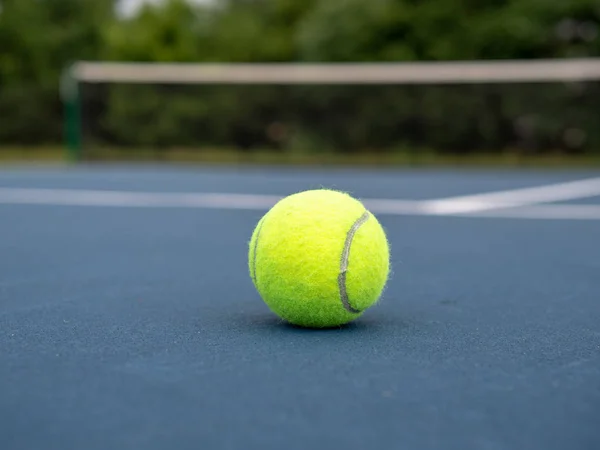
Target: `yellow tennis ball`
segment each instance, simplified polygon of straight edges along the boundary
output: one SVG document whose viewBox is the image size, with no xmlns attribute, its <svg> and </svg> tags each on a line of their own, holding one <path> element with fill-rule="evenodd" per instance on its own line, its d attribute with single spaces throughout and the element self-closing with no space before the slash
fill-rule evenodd
<svg viewBox="0 0 600 450">
<path fill-rule="evenodd" d="M 313 328 L 326 328 L 345 324 L 359 317 L 380 298 L 388 279 L 390 268 L 390 255 L 388 242 L 384 230 L 374 215 L 367 211 L 361 202 L 344 193 L 331 190 L 320 189 L 301 192 L 282 199 L 265 214 L 256 226 L 249 244 L 249 270 L 253 283 L 264 301 L 273 312 L 292 324 Z"/>
</svg>

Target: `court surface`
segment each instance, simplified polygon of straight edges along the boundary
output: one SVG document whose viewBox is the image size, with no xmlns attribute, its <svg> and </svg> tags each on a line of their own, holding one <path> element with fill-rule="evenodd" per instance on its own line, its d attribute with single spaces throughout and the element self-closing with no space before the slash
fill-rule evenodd
<svg viewBox="0 0 600 450">
<path fill-rule="evenodd" d="M 71 168 L 15 168 L 0 170 L 0 446 L 3 450 L 238 449 L 420 449 L 592 450 L 600 447 L 600 173 L 589 171 L 394 170 L 247 168 L 177 168 L 110 166 Z M 311 331 L 287 326 L 270 313 L 254 289 L 247 270 L 247 244 L 260 216 L 281 196 L 316 187 L 343 189 L 364 200 L 386 229 L 392 248 L 393 273 L 382 301 L 353 324 L 336 330 Z"/>
</svg>

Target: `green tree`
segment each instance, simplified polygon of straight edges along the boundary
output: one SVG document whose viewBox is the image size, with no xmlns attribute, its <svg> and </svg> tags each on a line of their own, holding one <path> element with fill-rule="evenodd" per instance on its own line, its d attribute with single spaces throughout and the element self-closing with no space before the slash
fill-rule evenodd
<svg viewBox="0 0 600 450">
<path fill-rule="evenodd" d="M 139 61 L 154 62 L 191 62 L 208 59 L 213 52 L 211 40 L 211 20 L 210 11 L 205 8 L 193 5 L 183 0 L 168 0 L 157 4 L 149 3 L 144 5 L 137 15 L 127 19 L 115 20 L 105 29 L 103 58 L 109 60 Z"/>
<path fill-rule="evenodd" d="M 60 73 L 69 62 L 76 59 L 162 62 L 413 61 L 600 56 L 600 9 L 596 0 L 572 0 L 565 2 L 542 0 L 435 0 L 430 2 L 411 0 L 224 0 L 203 6 L 184 0 L 168 0 L 146 6 L 130 18 L 115 17 L 113 0 L 1 0 L 0 21 L 0 142 L 23 143 L 61 142 L 62 124 L 59 85 Z M 291 88 L 269 87 L 85 85 L 83 90 L 85 130 L 89 138 L 111 144 L 155 146 L 235 145 L 245 147 L 272 145 L 282 148 L 300 142 L 302 146 L 351 150 L 421 145 L 452 151 L 500 149 L 526 141 L 529 149 L 562 146 L 564 132 L 576 137 L 584 132 L 587 148 L 600 147 L 600 120 L 594 104 L 599 89 L 593 85 L 545 86 L 382 87 L 331 86 Z"/>
<path fill-rule="evenodd" d="M 0 19 L 0 96 L 0 142 L 27 143 L 60 142 L 62 131 L 61 108 L 59 97 L 59 83 L 60 73 L 69 61 L 77 59 L 95 59 L 103 45 L 102 35 L 104 26 L 112 16 L 112 0 L 46 0 L 42 2 L 34 0 L 3 0 Z"/>
</svg>

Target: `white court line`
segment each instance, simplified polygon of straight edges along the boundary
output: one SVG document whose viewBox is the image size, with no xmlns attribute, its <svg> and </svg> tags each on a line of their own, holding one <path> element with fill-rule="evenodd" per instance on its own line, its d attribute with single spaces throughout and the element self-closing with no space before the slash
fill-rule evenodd
<svg viewBox="0 0 600 450">
<path fill-rule="evenodd" d="M 503 208 L 511 208 L 542 203 L 547 203 L 591 197 L 600 195 L 600 177 L 588 179 L 529 188 L 517 189 L 463 196 L 438 199 L 427 201 L 424 207 L 429 213 L 442 215 L 453 214 L 472 213 Z"/>
<path fill-rule="evenodd" d="M 118 191 L 55 189 L 0 188 L 0 203 L 11 204 L 67 205 L 76 206 L 146 207 L 190 207 L 207 208 L 263 210 L 271 207 L 282 197 L 266 195 L 235 194 L 175 193 L 153 193 Z M 368 208 L 379 213 L 402 214 L 412 214 L 427 213 L 422 201 L 402 200 L 390 200 L 372 199 L 364 201 Z"/>
<path fill-rule="evenodd" d="M 13 204 L 66 205 L 75 206 L 141 207 L 186 207 L 232 209 L 266 209 L 274 205 L 281 197 L 275 196 L 237 194 L 168 193 L 153 193 L 118 191 L 86 190 L 54 189 L 0 188 L 0 203 Z"/>
<path fill-rule="evenodd" d="M 600 207 L 592 205 L 535 205 L 537 203 L 576 199 L 600 195 L 600 178 L 591 179 L 530 188 L 500 191 L 474 195 L 428 200 L 419 200 L 364 199 L 365 206 L 375 214 L 439 216 L 493 217 L 532 219 L 571 219 L 594 220 L 600 219 Z M 266 195 L 211 193 L 154 193 L 119 191 L 57 189 L 0 188 L 0 204 L 21 204 L 126 207 L 203 208 L 230 209 L 265 210 L 274 205 L 281 197 Z"/>
</svg>

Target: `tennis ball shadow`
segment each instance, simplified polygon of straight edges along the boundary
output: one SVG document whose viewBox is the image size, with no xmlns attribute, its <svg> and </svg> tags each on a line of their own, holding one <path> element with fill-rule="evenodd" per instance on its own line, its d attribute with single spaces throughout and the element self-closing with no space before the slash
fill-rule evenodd
<svg viewBox="0 0 600 450">
<path fill-rule="evenodd" d="M 357 321 L 354 321 L 349 323 L 336 326 L 315 328 L 304 327 L 299 325 L 292 324 L 284 321 L 282 322 L 280 321 L 278 325 L 279 328 L 293 332 L 308 333 L 323 332 L 327 333 L 340 332 L 349 332 L 356 331 L 360 329 L 365 327 L 365 325 Z"/>
<path fill-rule="evenodd" d="M 300 334 L 328 334 L 355 333 L 374 332 L 390 325 L 390 321 L 380 316 L 374 317 L 362 317 L 346 324 L 331 327 L 317 328 L 304 327 L 290 323 L 274 315 L 268 313 L 250 317 L 244 317 L 244 327 L 252 329 L 271 332 L 276 331 L 276 332 Z"/>
</svg>

